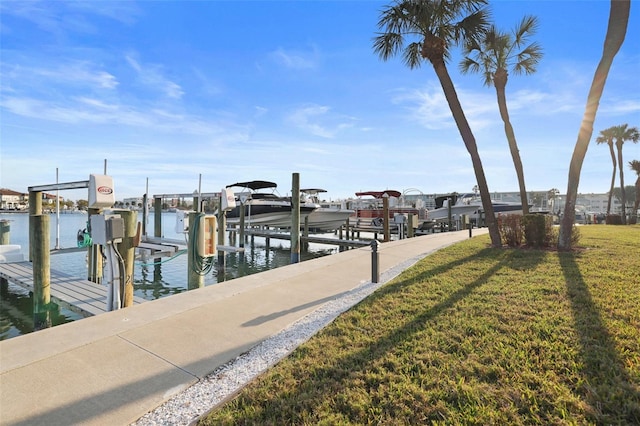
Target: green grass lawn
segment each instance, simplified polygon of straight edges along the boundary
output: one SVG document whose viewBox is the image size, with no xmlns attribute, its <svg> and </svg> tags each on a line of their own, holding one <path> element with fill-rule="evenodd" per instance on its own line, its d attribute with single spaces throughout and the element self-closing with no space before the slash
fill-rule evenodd
<svg viewBox="0 0 640 426">
<path fill-rule="evenodd" d="M 579 248 L 571 253 L 537 250 L 489 248 L 489 236 L 476 237 L 428 256 L 343 315 L 239 393 L 234 399 L 207 415 L 202 424 L 397 424 L 402 425 L 441 424 L 516 425 L 520 424 L 619 425 L 640 424 L 640 226 L 591 225 L 582 227 Z"/>
</svg>

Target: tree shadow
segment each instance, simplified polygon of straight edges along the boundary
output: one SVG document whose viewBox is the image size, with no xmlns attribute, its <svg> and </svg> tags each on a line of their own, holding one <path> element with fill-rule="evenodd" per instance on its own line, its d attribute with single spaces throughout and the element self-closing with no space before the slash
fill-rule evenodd
<svg viewBox="0 0 640 426">
<path fill-rule="evenodd" d="M 559 259 L 574 317 L 574 323 L 580 343 L 580 354 L 584 363 L 583 374 L 586 383 L 576 390 L 591 407 L 593 419 L 597 424 L 640 424 L 640 395 L 617 352 L 614 340 L 606 326 L 575 259 L 576 253 L 559 253 Z M 635 404 L 628 402 L 635 400 Z"/>
<path fill-rule="evenodd" d="M 287 395 L 309 395 L 309 387 L 318 388 L 324 386 L 322 377 L 331 378 L 331 394 L 336 394 L 340 391 L 336 382 L 344 382 L 353 371 L 341 366 L 351 366 L 358 365 L 360 369 L 366 369 L 368 365 L 373 365 L 376 361 L 397 348 L 398 342 L 408 339 L 424 328 L 426 323 L 445 313 L 491 280 L 496 273 L 511 262 L 509 253 L 496 262 L 494 266 L 483 272 L 476 280 L 452 293 L 443 300 L 430 307 L 410 321 L 384 335 L 379 337 L 369 345 L 363 347 L 357 351 L 316 368 L 309 376 L 314 380 L 301 380 L 296 386 L 287 388 Z M 413 276 L 408 279 L 402 279 L 381 288 L 367 298 L 384 297 L 384 293 L 395 292 L 404 287 L 411 285 L 417 281 L 426 279 L 430 276 L 445 273 L 481 256 L 495 256 L 495 249 L 488 248 L 467 257 L 431 268 L 417 276 Z M 262 418 L 262 411 L 254 406 L 252 414 L 242 418 L 243 423 L 257 424 L 263 421 L 273 422 L 286 419 L 275 419 L 272 412 L 268 418 Z M 271 395 L 272 401 L 260 401 L 265 405 L 278 405 L 278 401 L 282 396 L 276 393 Z M 313 405 L 323 401 L 302 398 L 306 410 L 315 411 L 308 404 Z M 294 423 L 300 419 L 286 418 L 287 423 Z M 287 411 L 284 415 L 292 414 Z M 248 403 L 245 401 L 240 404 Z"/>
</svg>

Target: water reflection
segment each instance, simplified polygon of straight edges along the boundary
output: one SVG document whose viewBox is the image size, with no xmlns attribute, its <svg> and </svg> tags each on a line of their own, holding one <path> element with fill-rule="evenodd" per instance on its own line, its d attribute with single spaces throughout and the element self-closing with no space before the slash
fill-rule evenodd
<svg viewBox="0 0 640 426">
<path fill-rule="evenodd" d="M 34 331 L 33 300 L 32 293 L 20 287 L 14 285 L 3 280 L 0 280 L 0 294 L 2 302 L 0 305 L 0 341 L 21 335 L 30 333 Z M 63 308 L 52 302 L 50 305 L 50 317 L 52 326 L 60 325 L 69 322 L 83 318 L 80 315 Z"/>
<path fill-rule="evenodd" d="M 204 277 L 204 285 L 207 286 L 290 264 L 291 254 L 288 241 L 252 237 L 245 237 L 244 252 L 226 253 L 224 264 L 219 265 L 216 258 L 213 269 Z M 147 300 L 154 300 L 187 291 L 188 269 L 186 249 L 171 257 L 155 258 L 151 257 L 138 259 L 134 267 L 134 295 Z M 28 291 L 10 283 L 2 286 L 0 310 L 0 340 L 6 339 L 33 332 L 33 301 Z M 87 252 L 75 252 L 51 256 L 51 269 L 76 277 L 87 278 Z M 60 246 L 64 248 L 76 247 L 77 242 L 77 231 L 85 227 L 87 218 L 85 214 L 66 214 L 60 216 Z M 0 219 L 9 219 L 11 223 L 11 244 L 20 244 L 25 255 L 28 249 L 28 214 L 0 214 Z M 309 250 L 300 252 L 300 260 L 304 261 L 338 252 L 338 248 L 334 246 L 311 244 Z M 175 240 L 185 239 L 183 235 L 174 233 L 175 213 L 166 212 L 162 214 L 163 236 Z M 80 319 L 81 316 L 63 308 L 56 307 L 51 313 L 53 326 Z M 53 225 L 50 248 L 56 239 Z M 153 216 L 151 216 L 147 229 L 153 229 Z M 237 245 L 238 241 L 233 241 L 232 245 Z"/>
</svg>

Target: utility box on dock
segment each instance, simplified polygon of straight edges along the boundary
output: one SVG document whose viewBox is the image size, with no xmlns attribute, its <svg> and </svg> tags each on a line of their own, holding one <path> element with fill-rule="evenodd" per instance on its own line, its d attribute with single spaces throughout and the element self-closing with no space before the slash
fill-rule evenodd
<svg viewBox="0 0 640 426">
<path fill-rule="evenodd" d="M 213 215 L 204 215 L 199 218 L 197 241 L 197 247 L 198 255 L 202 257 L 211 257 L 216 255 L 217 249 L 217 218 Z"/>
<path fill-rule="evenodd" d="M 89 208 L 97 209 L 110 208 L 115 204 L 115 196 L 113 186 L 113 180 L 110 176 L 104 175 L 99 175 L 91 174 L 89 180 L 88 203 Z"/>
<path fill-rule="evenodd" d="M 119 215 L 93 215 L 90 219 L 92 241 L 95 244 L 103 245 L 121 242 L 124 237 L 124 220 Z"/>
<path fill-rule="evenodd" d="M 236 206 L 235 194 L 231 188 L 223 188 L 221 192 L 221 211 L 228 211 L 234 209 Z"/>
<path fill-rule="evenodd" d="M 184 234 L 188 233 L 189 225 L 189 220 L 188 211 L 180 210 L 176 210 L 176 217 L 175 232 L 179 234 Z"/>
</svg>

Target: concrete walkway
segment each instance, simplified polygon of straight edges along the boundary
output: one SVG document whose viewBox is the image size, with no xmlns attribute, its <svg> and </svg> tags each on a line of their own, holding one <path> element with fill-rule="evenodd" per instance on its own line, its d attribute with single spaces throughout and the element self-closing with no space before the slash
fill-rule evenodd
<svg viewBox="0 0 640 426">
<path fill-rule="evenodd" d="M 128 425 L 205 376 L 339 295 L 371 280 L 371 249 L 367 247 L 348 251 L 244 277 L 59 326 L 0 342 L 0 425 Z M 433 234 L 380 244 L 380 273 L 469 237 L 468 231 Z M 474 229 L 474 236 L 487 233 L 487 228 Z"/>
</svg>

